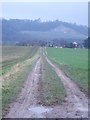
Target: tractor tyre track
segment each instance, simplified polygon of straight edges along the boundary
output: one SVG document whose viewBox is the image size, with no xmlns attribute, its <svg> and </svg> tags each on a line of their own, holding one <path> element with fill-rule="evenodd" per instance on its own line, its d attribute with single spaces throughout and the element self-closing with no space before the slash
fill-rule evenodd
<svg viewBox="0 0 90 120">
<path fill-rule="evenodd" d="M 27 80 L 26 81 L 26 82 L 23 87 L 21 92 L 15 103 L 14 103 L 11 105 L 9 113 L 4 117 L 7 118 L 30 118 L 34 117 L 32 118 L 36 118 L 40 117 L 40 114 L 36 114 L 36 113 L 30 110 L 31 107 L 36 106 L 38 102 L 37 97 L 38 99 L 38 83 L 41 75 L 40 71 L 41 67 L 41 58 L 39 58 L 35 66 L 32 71 L 29 75 Z"/>
<path fill-rule="evenodd" d="M 52 118 L 53 117 L 62 117 L 67 118 L 65 117 L 72 118 L 81 118 L 79 117 L 84 118 L 88 118 L 88 99 L 85 94 L 81 91 L 80 90 L 79 88 L 70 78 L 66 76 L 64 72 L 59 68 L 58 67 L 57 65 L 47 58 L 47 56 L 45 56 L 45 57 L 47 61 L 53 68 L 57 74 L 58 76 L 61 80 L 66 90 L 67 94 L 66 102 L 59 106 L 55 107 L 51 113 Z M 50 114 L 48 114 L 49 115 L 50 117 Z"/>
<path fill-rule="evenodd" d="M 67 97 L 65 102 L 64 102 L 60 105 L 53 106 L 49 107 L 43 106 L 40 104 L 39 105 L 40 101 L 41 98 L 39 96 L 43 93 L 41 84 L 42 68 L 42 62 L 43 62 L 41 57 L 37 60 L 36 64 L 32 71 L 29 75 L 28 78 L 25 83 L 19 96 L 16 101 L 11 106 L 9 112 L 5 117 L 6 118 L 87 118 L 88 116 L 88 100 L 84 93 L 80 91 L 80 90 L 76 84 L 65 75 L 63 71 L 58 68 L 58 66 L 48 59 L 46 55 L 45 58 L 47 60 L 48 64 L 50 64 L 53 68 L 61 80 L 64 85 L 65 88 L 67 93 Z M 44 52 L 43 54 L 45 55 Z"/>
</svg>

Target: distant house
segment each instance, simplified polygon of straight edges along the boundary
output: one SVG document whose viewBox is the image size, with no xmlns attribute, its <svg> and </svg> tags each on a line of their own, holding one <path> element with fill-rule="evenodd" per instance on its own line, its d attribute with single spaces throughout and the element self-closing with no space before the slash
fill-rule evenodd
<svg viewBox="0 0 90 120">
<path fill-rule="evenodd" d="M 73 42 L 73 48 L 83 48 L 82 44 L 76 43 L 78 42 Z"/>
<path fill-rule="evenodd" d="M 78 43 L 77 42 L 73 42 L 74 48 L 77 48 L 78 47 Z"/>
</svg>

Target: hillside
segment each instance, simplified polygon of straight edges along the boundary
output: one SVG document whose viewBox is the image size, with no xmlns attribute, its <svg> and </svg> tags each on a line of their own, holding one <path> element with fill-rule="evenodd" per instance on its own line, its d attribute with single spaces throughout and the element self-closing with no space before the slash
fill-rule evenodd
<svg viewBox="0 0 90 120">
<path fill-rule="evenodd" d="M 40 19 L 32 20 L 28 20 L 12 19 L 8 20 L 4 19 L 2 21 L 2 36 L 3 44 L 13 45 L 17 43 L 18 42 L 22 42 L 27 41 L 31 42 L 36 41 L 47 41 L 49 42 L 55 39 L 62 40 L 64 40 L 68 42 L 77 41 L 78 43 L 82 43 L 84 39 L 86 39 L 88 35 L 88 28 L 85 26 L 69 23 L 64 22 L 56 20 L 57 21 L 53 21 L 41 22 Z"/>
</svg>

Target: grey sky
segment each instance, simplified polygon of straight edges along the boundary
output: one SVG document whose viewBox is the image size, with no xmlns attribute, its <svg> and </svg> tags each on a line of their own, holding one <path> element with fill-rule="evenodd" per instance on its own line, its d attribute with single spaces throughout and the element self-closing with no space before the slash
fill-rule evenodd
<svg viewBox="0 0 90 120">
<path fill-rule="evenodd" d="M 13 3 L 7 2 L 9 3 L 3 3 L 2 16 L 4 18 L 8 18 L 8 19 L 12 18 L 19 19 L 32 19 L 41 18 L 42 21 L 53 20 L 59 19 L 60 21 L 73 22 L 71 23 L 77 22 L 75 23 L 80 24 L 87 25 L 88 23 L 88 3 L 82 2 L 76 2 L 70 3 L 72 2 L 66 2 L 62 3 L 64 2 L 59 3 L 61 2 L 55 3 L 50 2 L 44 3 L 39 3 L 41 2 L 35 3 L 36 2 L 32 3 L 28 2 L 27 4 L 27 2 Z"/>
</svg>

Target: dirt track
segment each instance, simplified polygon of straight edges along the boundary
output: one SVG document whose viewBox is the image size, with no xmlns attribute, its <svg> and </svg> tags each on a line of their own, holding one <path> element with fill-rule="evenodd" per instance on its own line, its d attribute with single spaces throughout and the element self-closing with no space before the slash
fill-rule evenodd
<svg viewBox="0 0 90 120">
<path fill-rule="evenodd" d="M 71 118 L 69 117 L 74 118 L 81 117 L 83 118 L 88 117 L 88 99 L 83 92 L 81 92 L 77 85 L 71 80 L 69 80 L 71 79 L 67 77 L 62 70 L 59 69 L 61 68 L 56 67 L 58 66 L 54 64 L 46 57 L 48 63 L 53 67 L 57 74 L 61 79 L 61 81 L 62 81 L 67 92 L 66 104 L 65 102 L 62 106 L 58 106 L 54 109 L 53 110 L 51 114 L 52 114 L 52 117 L 67 117 Z M 50 117 L 50 114 L 49 115 Z"/>
<path fill-rule="evenodd" d="M 18 100 L 17 98 L 16 102 L 11 105 L 11 108 L 9 113 L 8 114 L 7 116 L 6 114 L 6 118 L 22 118 L 39 117 L 38 114 L 36 114 L 29 109 L 37 104 L 37 97 L 38 83 L 40 76 L 40 72 L 41 58 L 37 61 L 37 62 L 31 73 L 30 73 L 26 82 L 23 87 L 21 94 L 20 93 Z"/>
<path fill-rule="evenodd" d="M 16 101 L 16 102 L 12 104 L 9 112 L 6 116 L 6 118 L 67 118 L 65 117 L 72 118 L 80 118 L 80 117 L 84 118 L 88 117 L 88 100 L 86 96 L 80 91 L 76 84 L 72 81 L 54 64 L 46 57 L 47 62 L 53 67 L 57 74 L 61 79 L 66 89 L 67 93 L 67 95 L 66 102 L 65 102 L 61 105 L 54 106 L 48 107 L 43 106 L 38 104 L 39 102 L 39 97 L 38 99 L 39 92 L 38 90 L 39 86 L 39 82 L 41 78 L 41 72 L 42 58 L 39 58 L 35 66 L 32 71 L 29 75 L 27 80 L 22 89 L 22 91 L 19 96 L 19 97 Z"/>
</svg>

